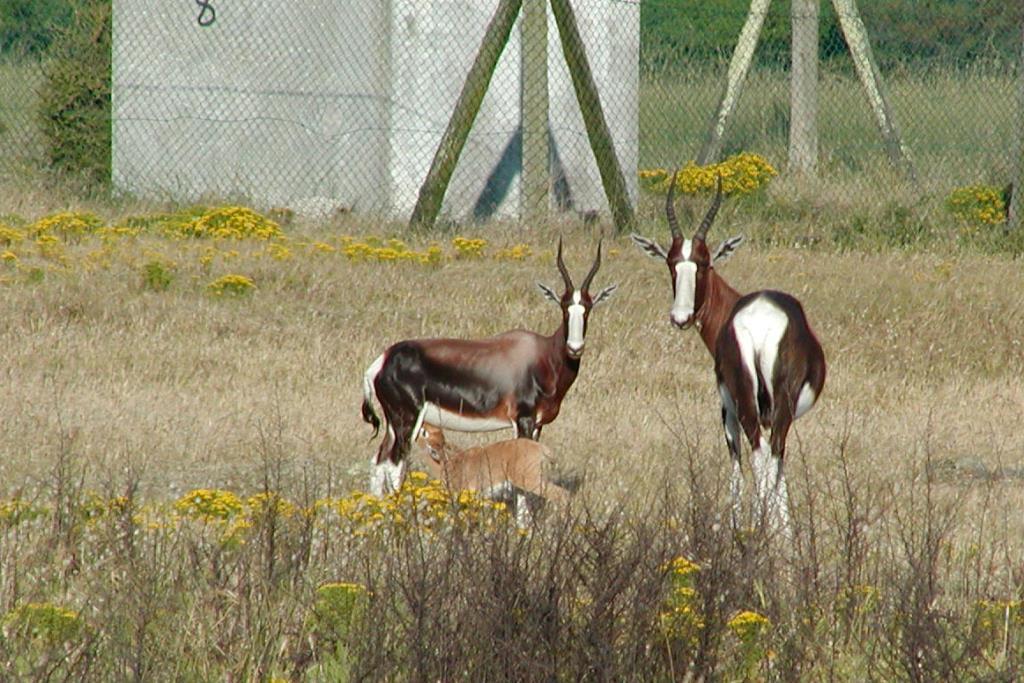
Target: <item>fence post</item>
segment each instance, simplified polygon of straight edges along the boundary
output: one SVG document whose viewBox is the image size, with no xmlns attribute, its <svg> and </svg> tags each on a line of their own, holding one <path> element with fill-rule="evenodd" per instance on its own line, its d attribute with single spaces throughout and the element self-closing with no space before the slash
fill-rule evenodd
<svg viewBox="0 0 1024 683">
<path fill-rule="evenodd" d="M 758 41 L 770 4 L 771 0 L 753 0 L 729 65 L 726 87 L 712 120 L 703 146 L 697 158 L 697 165 L 704 165 L 718 161 L 727 124 L 735 110 L 744 82 L 750 68 Z"/>
<path fill-rule="evenodd" d="M 1018 86 L 1017 109 L 1015 119 L 1015 142 L 1012 187 L 1012 194 L 1009 207 L 1007 207 L 1007 230 L 1020 230 L 1023 221 L 1021 213 L 1024 208 L 1024 19 L 1022 21 L 1020 56 L 1018 62 Z"/>
<path fill-rule="evenodd" d="M 440 209 L 451 177 L 479 110 L 498 61 L 506 44 L 523 0 L 501 0 L 487 28 L 479 50 L 461 91 L 452 115 L 421 188 L 410 221 L 411 225 L 433 227 Z"/>
<path fill-rule="evenodd" d="M 855 68 L 868 96 L 868 100 L 882 134 L 889 157 L 895 167 L 902 168 L 911 180 L 917 180 L 909 152 L 902 140 L 886 95 L 878 66 L 872 52 L 867 32 L 857 8 L 855 0 L 832 0 L 844 36 L 851 52 Z"/>
<path fill-rule="evenodd" d="M 792 37 L 791 103 L 788 166 L 790 173 L 815 174 L 817 165 L 819 140 L 817 120 L 818 106 L 818 80 L 819 22 L 820 0 L 792 0 L 791 11 Z"/>
<path fill-rule="evenodd" d="M 635 224 L 635 215 L 631 205 L 625 181 L 601 105 L 599 96 L 585 52 L 584 47 L 569 0 L 551 0 L 551 6 L 558 27 L 562 48 L 600 175 L 616 229 L 621 232 L 632 229 Z"/>
<path fill-rule="evenodd" d="M 523 0 L 523 7 L 521 27 L 521 62 L 522 84 L 521 96 L 522 156 L 522 177 L 520 197 L 522 221 L 533 224 L 545 220 L 549 205 L 550 183 L 549 175 L 550 157 L 548 134 L 549 99 L 548 86 L 547 27 L 548 23 L 547 0 Z"/>
</svg>

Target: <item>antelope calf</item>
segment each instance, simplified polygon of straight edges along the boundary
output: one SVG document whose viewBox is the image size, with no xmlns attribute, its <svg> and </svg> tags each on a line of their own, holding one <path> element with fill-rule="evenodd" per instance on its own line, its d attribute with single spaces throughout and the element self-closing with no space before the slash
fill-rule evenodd
<svg viewBox="0 0 1024 683">
<path fill-rule="evenodd" d="M 443 481 L 451 491 L 470 490 L 493 499 L 510 501 L 514 504 L 517 522 L 524 526 L 530 518 L 528 499 L 532 496 L 559 504 L 568 502 L 570 490 L 552 480 L 553 462 L 550 449 L 533 440 L 521 438 L 507 440 L 462 450 L 457 450 L 447 443 L 443 431 L 438 427 L 424 423 L 414 443 L 420 450 L 421 460 L 432 477 Z"/>
<path fill-rule="evenodd" d="M 435 338 L 402 341 L 392 345 L 371 364 L 364 374 L 362 417 L 378 433 L 381 423 L 373 408 L 373 399 L 381 404 L 387 429 L 372 464 L 371 491 L 378 495 L 398 488 L 404 476 L 405 456 L 424 422 L 455 431 L 478 432 L 514 428 L 516 436 L 537 440 L 543 427 L 557 418 L 561 403 L 579 373 L 590 311 L 614 292 L 615 284 L 591 296 L 589 287 L 602 262 L 600 241 L 593 265 L 579 288 L 574 285 L 563 260 L 561 239 L 558 244 L 557 265 L 565 284 L 561 297 L 547 286 L 537 283 L 544 295 L 561 309 L 561 324 L 549 337 L 527 330 L 513 330 L 489 338 L 472 340 Z"/>
<path fill-rule="evenodd" d="M 826 365 L 822 347 L 810 327 L 800 302 L 788 293 L 765 289 L 741 296 L 712 267 L 729 256 L 743 239 L 737 236 L 723 241 L 712 256 L 705 240 L 722 201 L 722 182 L 719 176 L 716 195 L 704 219 L 691 239 L 684 239 L 678 225 L 673 202 L 678 172 L 673 176 L 666 203 L 666 214 L 673 241 L 667 251 L 655 242 L 635 234 L 631 239 L 649 255 L 668 264 L 674 298 L 670 314 L 671 323 L 682 330 L 695 326 L 713 358 L 721 402 L 723 426 L 733 465 L 731 485 L 734 527 L 738 525 L 743 484 L 740 456 L 740 434 L 741 428 L 752 448 L 752 464 L 757 492 L 755 514 L 790 536 L 788 494 L 783 473 L 786 439 L 793 421 L 809 411 L 820 395 L 825 381 Z M 770 430 L 770 440 L 766 440 L 762 430 Z"/>
</svg>

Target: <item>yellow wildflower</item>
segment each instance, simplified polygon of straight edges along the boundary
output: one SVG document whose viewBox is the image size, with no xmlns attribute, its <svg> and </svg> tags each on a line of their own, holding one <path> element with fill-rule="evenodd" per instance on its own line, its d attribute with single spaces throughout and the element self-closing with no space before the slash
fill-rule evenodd
<svg viewBox="0 0 1024 683">
<path fill-rule="evenodd" d="M 248 293 L 255 288 L 255 284 L 253 280 L 247 276 L 236 274 L 227 274 L 215 280 L 208 285 L 208 289 L 216 296 L 232 295 L 237 296 L 243 295 Z"/>
</svg>

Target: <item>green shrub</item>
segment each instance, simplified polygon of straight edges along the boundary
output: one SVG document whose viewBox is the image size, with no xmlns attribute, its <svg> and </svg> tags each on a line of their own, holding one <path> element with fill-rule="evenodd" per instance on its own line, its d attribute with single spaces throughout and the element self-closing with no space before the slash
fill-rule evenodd
<svg viewBox="0 0 1024 683">
<path fill-rule="evenodd" d="M 50 162 L 55 169 L 92 184 L 104 185 L 109 181 L 111 140 L 110 120 L 111 28 L 111 4 L 106 0 L 82 0 L 74 6 L 73 20 L 67 29 L 60 31 L 49 53 L 51 58 L 43 62 L 44 81 L 40 94 L 40 117 Z"/>
<path fill-rule="evenodd" d="M 149 290 L 159 292 L 165 291 L 169 288 L 173 281 L 173 275 L 169 266 L 163 262 L 158 260 L 154 260 L 146 263 L 142 268 L 143 287 Z"/>
<path fill-rule="evenodd" d="M 55 31 L 68 25 L 71 17 L 71 7 L 67 0 L 5 0 L 0 5 L 0 53 L 37 54 L 46 50 L 52 42 Z"/>
</svg>

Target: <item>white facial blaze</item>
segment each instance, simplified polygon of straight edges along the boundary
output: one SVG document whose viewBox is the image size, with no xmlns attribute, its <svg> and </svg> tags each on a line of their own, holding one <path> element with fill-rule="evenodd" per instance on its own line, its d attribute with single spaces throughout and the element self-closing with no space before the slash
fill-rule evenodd
<svg viewBox="0 0 1024 683">
<path fill-rule="evenodd" d="M 575 353 L 579 353 L 583 348 L 584 344 L 584 320 L 585 308 L 581 303 L 581 294 L 578 290 L 573 293 L 573 304 L 569 305 L 568 312 L 569 316 L 568 325 L 567 345 L 570 350 Z"/>
<path fill-rule="evenodd" d="M 682 261 L 675 265 L 676 285 L 676 295 L 671 312 L 672 320 L 682 323 L 690 319 L 694 312 L 694 303 L 697 265 L 690 261 Z"/>
</svg>

